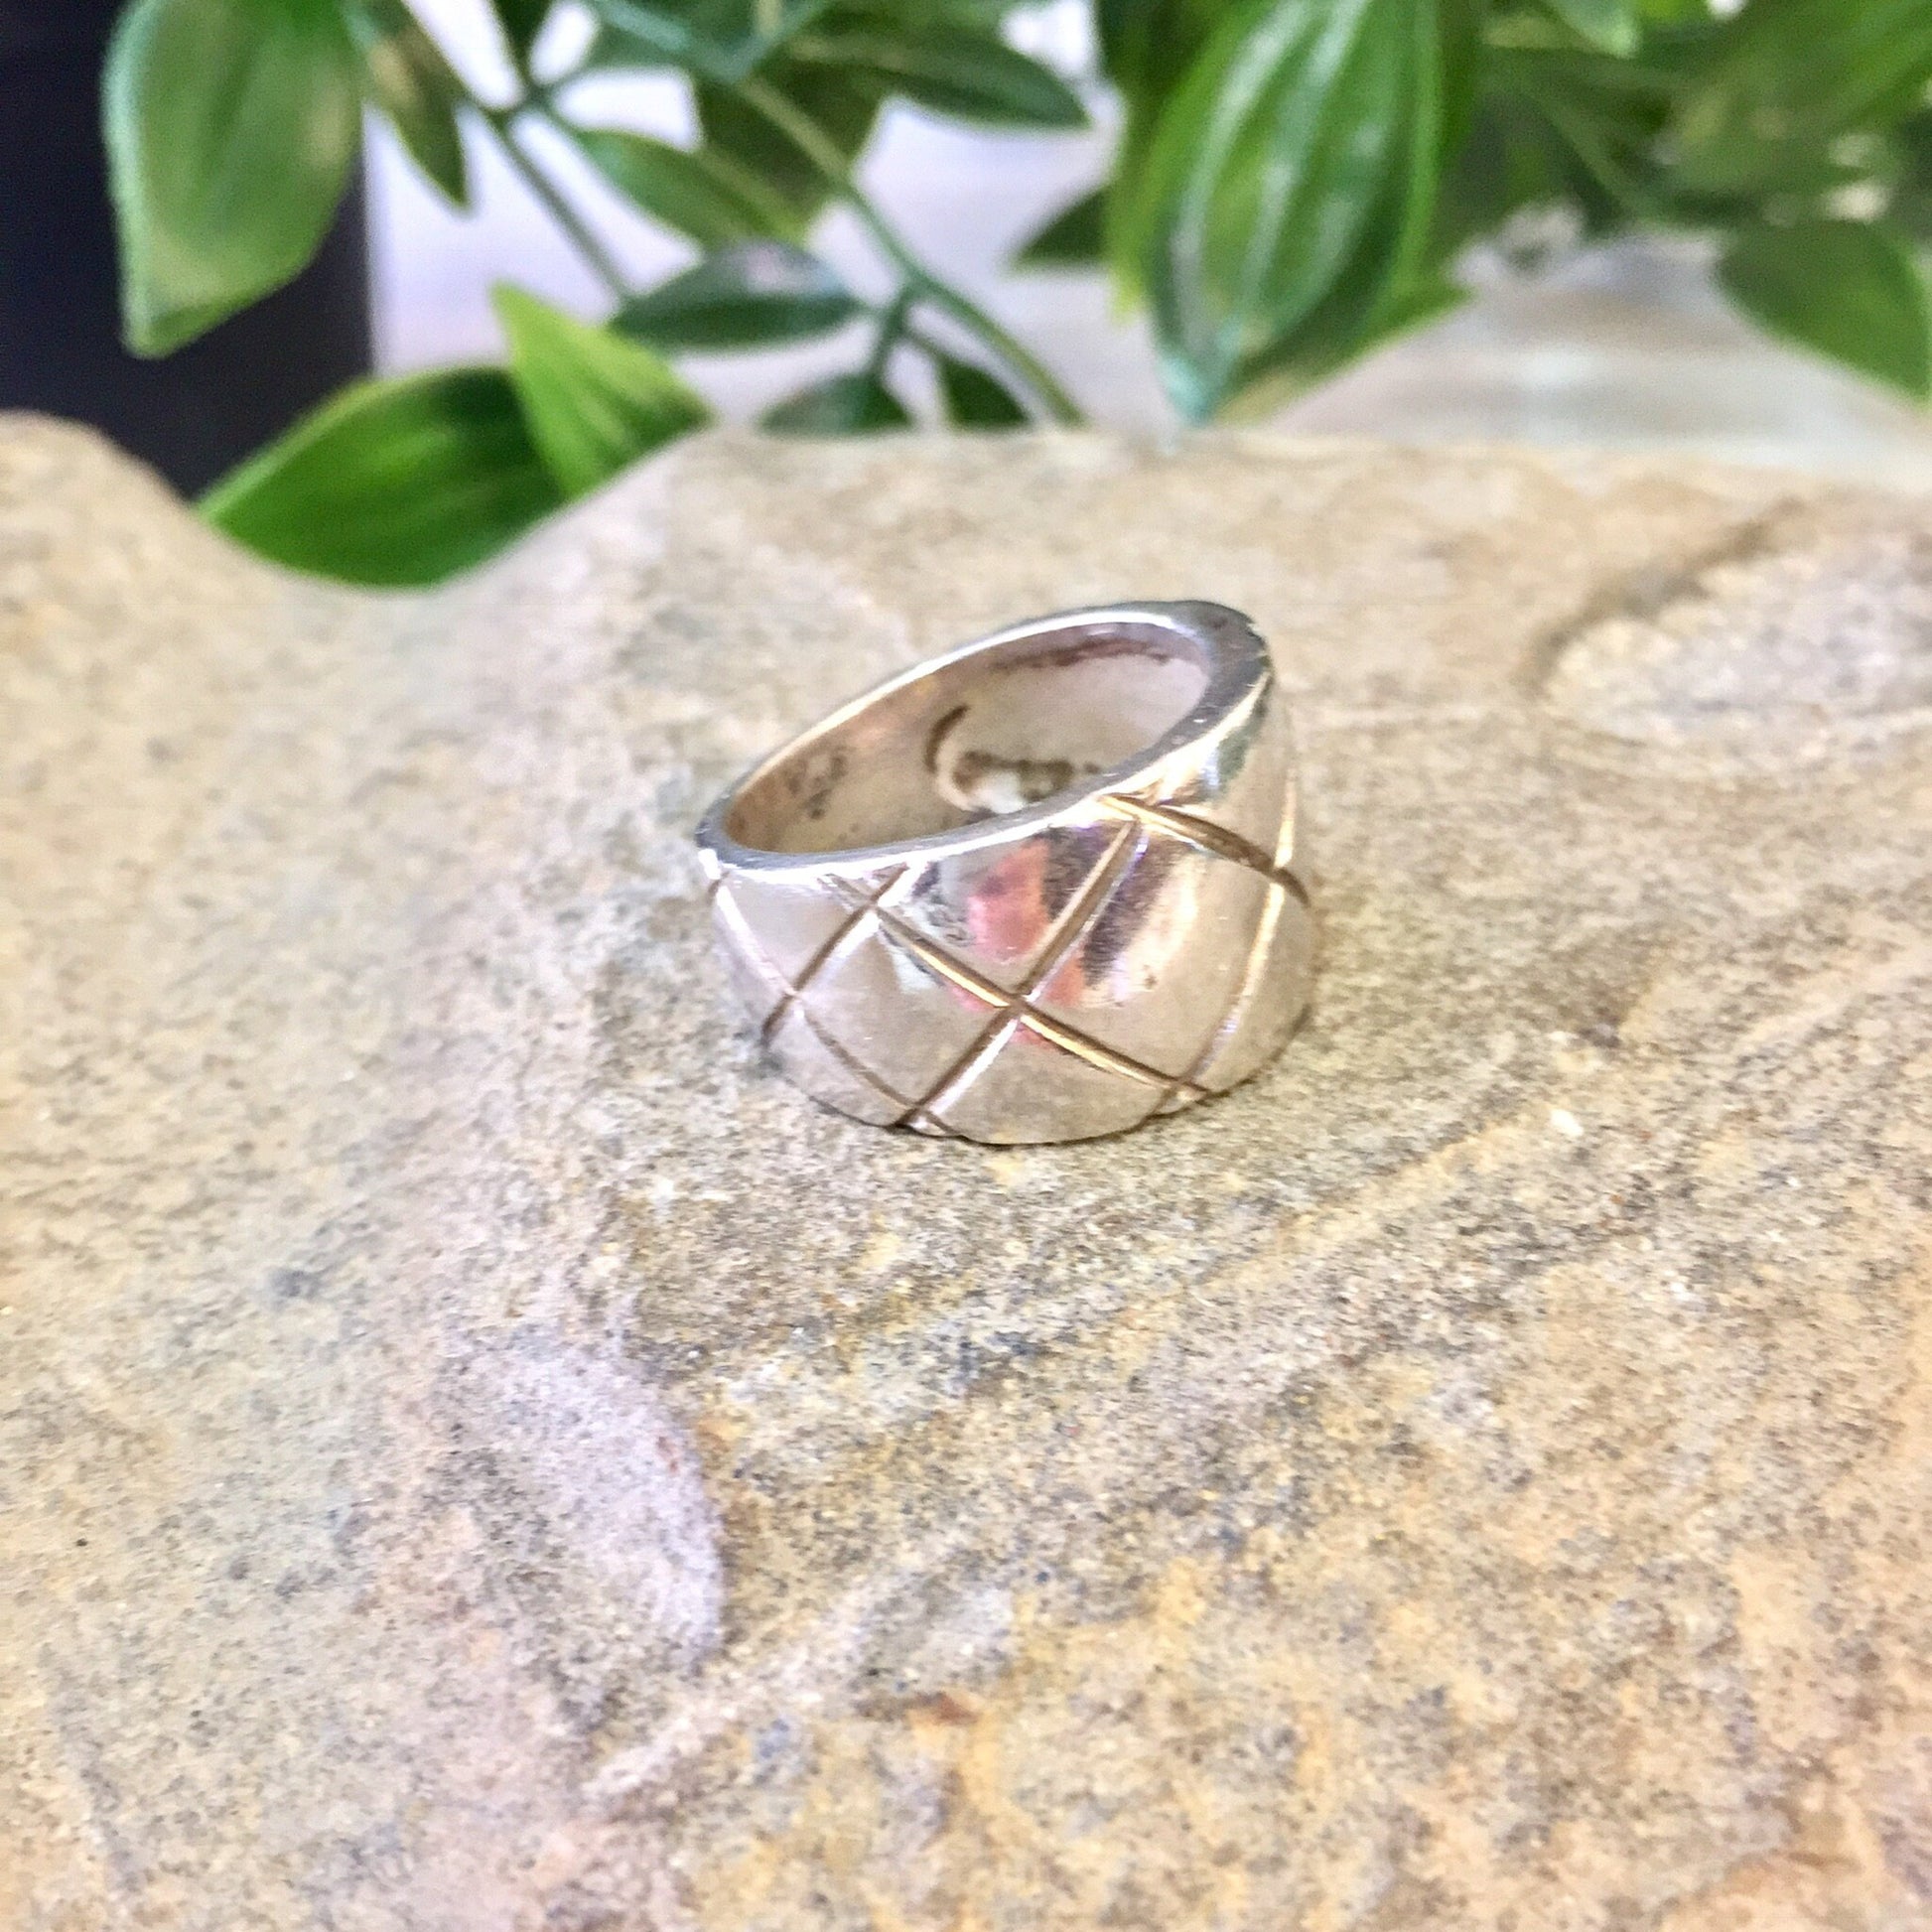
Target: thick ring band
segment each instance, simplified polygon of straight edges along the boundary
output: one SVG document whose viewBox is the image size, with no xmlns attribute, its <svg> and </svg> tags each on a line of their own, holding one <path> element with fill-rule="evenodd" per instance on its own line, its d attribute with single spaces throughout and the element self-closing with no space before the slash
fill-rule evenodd
<svg viewBox="0 0 1932 1932">
<path fill-rule="evenodd" d="M 874 689 L 769 758 L 716 803 L 697 831 L 723 945 L 744 999 L 783 1071 L 816 1099 L 865 1121 L 991 1143 L 1055 1142 L 1115 1133 L 1229 1088 L 1263 1066 L 1287 1040 L 1308 999 L 1314 935 L 1307 892 L 1297 874 L 1297 815 L 1289 724 L 1264 643 L 1244 618 L 1212 603 L 1152 603 L 1082 611 L 1022 624 L 933 659 Z"/>
</svg>

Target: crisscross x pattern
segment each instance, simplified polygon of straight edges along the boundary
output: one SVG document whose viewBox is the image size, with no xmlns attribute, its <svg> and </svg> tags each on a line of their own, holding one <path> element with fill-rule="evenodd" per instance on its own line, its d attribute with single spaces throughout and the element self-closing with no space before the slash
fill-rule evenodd
<svg viewBox="0 0 1932 1932">
<path fill-rule="evenodd" d="M 894 1123 L 943 1137 L 956 1132 L 939 1117 L 951 1093 L 969 1083 L 984 1062 L 1002 1050 L 1018 1022 L 1054 1047 L 1136 1086 L 1147 1097 L 1143 1116 L 1190 1104 L 1208 1093 L 1195 1077 L 1267 962 L 1251 937 L 1249 960 L 1236 994 L 1188 1070 L 1176 1076 L 1148 1065 L 1036 1007 L 1035 997 L 1090 934 L 1118 887 L 1154 839 L 1172 840 L 1258 874 L 1306 908 L 1309 896 L 1299 879 L 1265 852 L 1223 828 L 1159 803 L 1109 795 L 1097 802 L 1120 822 L 1120 829 L 1060 913 L 1031 969 L 1016 987 L 1003 986 L 902 918 L 889 902 L 911 869 L 897 866 L 863 883 L 826 881 L 818 889 L 841 906 L 845 915 L 794 974 L 781 972 L 741 910 L 732 922 L 734 942 L 756 952 L 752 964 L 782 994 L 764 1020 L 761 1035 L 768 1045 L 794 1013 L 825 1052 L 877 1098 Z M 987 1018 L 939 1073 L 917 1093 L 900 1092 L 810 1014 L 803 999 L 829 964 L 847 952 L 860 929 L 878 929 L 932 973 L 986 1005 Z M 714 887 L 714 894 L 730 889 L 729 874 Z"/>
</svg>

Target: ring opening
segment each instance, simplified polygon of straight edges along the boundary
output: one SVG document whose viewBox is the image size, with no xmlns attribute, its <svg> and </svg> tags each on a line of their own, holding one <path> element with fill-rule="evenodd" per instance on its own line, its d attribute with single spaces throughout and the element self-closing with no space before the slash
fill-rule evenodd
<svg viewBox="0 0 1932 1932">
<path fill-rule="evenodd" d="M 771 852 L 814 853 L 859 849 L 941 833 L 1044 802 L 1136 759 L 1188 715 L 1206 691 L 1211 670 L 1201 647 L 1179 631 L 1151 622 L 1083 622 L 1014 640 L 894 688 L 782 753 L 745 784 L 727 814 L 724 831 L 739 845 Z"/>
</svg>

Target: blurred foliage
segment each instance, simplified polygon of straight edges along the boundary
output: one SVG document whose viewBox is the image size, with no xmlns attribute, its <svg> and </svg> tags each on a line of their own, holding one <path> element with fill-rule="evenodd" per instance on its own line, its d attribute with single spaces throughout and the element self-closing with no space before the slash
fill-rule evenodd
<svg viewBox="0 0 1932 1932">
<path fill-rule="evenodd" d="M 373 584 L 426 583 L 484 557 L 545 513 L 706 419 L 671 359 L 688 352 L 753 351 L 844 331 L 858 343 L 855 366 L 777 405 L 765 425 L 794 435 L 880 432 L 914 420 L 897 382 L 906 352 L 926 358 L 945 420 L 982 431 L 1079 418 L 1061 383 L 1022 343 L 919 259 L 862 188 L 861 163 L 888 101 L 994 129 L 1078 130 L 1102 88 L 1118 97 L 1121 131 L 1109 177 L 1016 251 L 1017 270 L 1098 268 L 1149 315 L 1168 392 L 1192 422 L 1303 387 L 1460 299 L 1457 265 L 1478 241 L 1530 261 L 1550 237 L 1669 230 L 1715 240 L 1723 289 L 1760 326 L 1921 401 L 1932 395 L 1932 325 L 1924 258 L 1932 242 L 1932 0 L 1755 0 L 1723 14 L 1685 0 L 1092 0 L 1097 74 L 1070 77 L 1019 51 L 1008 33 L 1015 0 L 590 0 L 596 35 L 567 71 L 539 69 L 551 0 L 491 0 L 517 90 L 506 100 L 479 97 L 402 0 L 132 0 L 111 47 L 103 101 L 121 237 L 126 334 L 138 352 L 166 353 L 298 274 L 327 231 L 353 165 L 363 103 L 387 119 L 422 173 L 457 207 L 468 205 L 470 143 L 495 144 L 609 288 L 608 312 L 594 323 L 568 317 L 514 288 L 497 292 L 506 363 L 362 384 L 340 396 L 214 489 L 205 511 L 243 541 L 294 566 Z M 633 287 L 528 136 L 537 127 L 574 143 L 612 189 L 698 251 L 694 264 L 651 289 Z M 671 70 L 691 88 L 698 138 L 684 147 L 580 120 L 569 107 L 575 80 L 624 69 Z M 891 278 L 888 298 L 863 301 L 810 246 L 816 223 L 835 205 L 856 214 Z"/>
</svg>

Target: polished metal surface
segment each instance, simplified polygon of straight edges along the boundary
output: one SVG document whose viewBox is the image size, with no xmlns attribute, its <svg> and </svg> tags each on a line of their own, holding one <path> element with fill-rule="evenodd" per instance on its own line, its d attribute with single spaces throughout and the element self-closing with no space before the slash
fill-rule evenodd
<svg viewBox="0 0 1932 1932">
<path fill-rule="evenodd" d="M 817 1100 L 866 1121 L 1000 1145 L 1074 1140 L 1119 1132 L 1225 1090 L 1257 1071 L 1284 1045 L 1308 1000 L 1315 932 L 1299 861 L 1293 759 L 1285 708 L 1262 640 L 1238 613 L 1207 603 L 1145 603 L 1076 612 L 1016 626 L 916 667 L 848 705 L 760 764 L 713 806 L 697 832 L 723 947 L 746 1005 L 783 1071 Z"/>
</svg>

